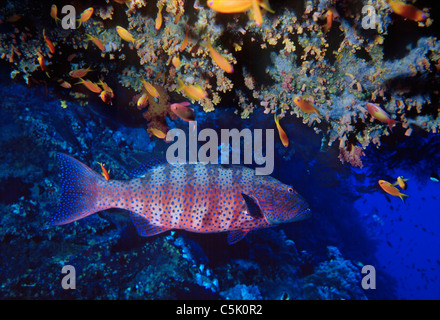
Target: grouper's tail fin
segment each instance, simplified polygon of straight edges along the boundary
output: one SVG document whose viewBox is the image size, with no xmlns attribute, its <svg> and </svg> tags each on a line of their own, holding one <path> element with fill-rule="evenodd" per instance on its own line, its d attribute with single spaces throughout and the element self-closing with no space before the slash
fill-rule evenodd
<svg viewBox="0 0 440 320">
<path fill-rule="evenodd" d="M 57 158 L 60 164 L 61 170 L 61 177 L 62 195 L 57 213 L 53 216 L 50 222 L 53 225 L 60 225 L 69 223 L 86 217 L 99 211 L 107 209 L 106 207 L 103 207 L 101 199 L 104 196 L 103 189 L 107 182 L 104 178 L 81 162 L 66 154 L 57 153 Z"/>
</svg>

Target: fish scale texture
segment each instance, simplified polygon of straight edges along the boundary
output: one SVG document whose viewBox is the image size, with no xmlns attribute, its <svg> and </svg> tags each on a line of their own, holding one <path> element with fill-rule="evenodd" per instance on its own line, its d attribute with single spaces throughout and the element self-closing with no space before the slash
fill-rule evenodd
<svg viewBox="0 0 440 320">
<path fill-rule="evenodd" d="M 179 229 L 200 233 L 210 233 L 230 231 L 243 231 L 232 236 L 230 241 L 235 242 L 242 238 L 248 231 L 272 226 L 279 223 L 296 221 L 310 215 L 307 203 L 290 187 L 284 185 L 276 179 L 266 176 L 256 176 L 254 170 L 241 166 L 229 166 L 206 164 L 187 164 L 173 165 L 166 163 L 142 166 L 136 173 L 141 177 L 126 181 L 116 180 L 108 181 L 79 161 L 65 154 L 57 154 L 61 166 L 62 196 L 59 210 L 52 220 L 52 224 L 63 224 L 78 220 L 96 212 L 111 208 L 119 208 L 128 210 L 138 232 L 142 236 L 151 236 L 172 229 Z"/>
</svg>

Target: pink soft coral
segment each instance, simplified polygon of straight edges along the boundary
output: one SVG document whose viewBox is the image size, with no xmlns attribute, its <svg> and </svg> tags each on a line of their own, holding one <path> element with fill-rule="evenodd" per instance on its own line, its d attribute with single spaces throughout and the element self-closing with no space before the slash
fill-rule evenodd
<svg viewBox="0 0 440 320">
<path fill-rule="evenodd" d="M 349 142 L 348 146 L 340 147 L 342 146 L 339 147 L 340 153 L 338 158 L 339 158 L 342 163 L 348 162 L 349 163 L 353 166 L 362 168 L 363 166 L 362 162 L 361 157 L 365 155 L 363 151 L 362 147 L 354 145 L 350 143 Z"/>
<path fill-rule="evenodd" d="M 171 111 L 169 100 L 169 97 L 166 91 L 162 86 L 154 85 L 159 94 L 158 100 L 156 102 L 155 98 L 148 93 L 148 104 L 142 107 L 138 107 L 139 110 L 146 109 L 142 115 L 148 122 L 148 128 L 153 128 L 158 129 L 165 133 L 168 131 L 168 126 L 166 122 L 166 117 L 169 116 L 172 120 L 176 120 L 177 116 Z"/>
</svg>

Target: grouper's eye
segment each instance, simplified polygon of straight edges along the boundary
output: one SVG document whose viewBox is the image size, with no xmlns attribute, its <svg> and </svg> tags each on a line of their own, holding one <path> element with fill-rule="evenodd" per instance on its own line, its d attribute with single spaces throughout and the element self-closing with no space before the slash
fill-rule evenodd
<svg viewBox="0 0 440 320">
<path fill-rule="evenodd" d="M 289 194 L 293 194 L 294 190 L 292 187 L 288 187 L 287 190 L 289 193 Z"/>
</svg>

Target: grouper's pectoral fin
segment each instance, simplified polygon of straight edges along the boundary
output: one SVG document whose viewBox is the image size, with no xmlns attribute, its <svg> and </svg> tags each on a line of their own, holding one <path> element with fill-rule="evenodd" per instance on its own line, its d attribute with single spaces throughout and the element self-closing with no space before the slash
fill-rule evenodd
<svg viewBox="0 0 440 320">
<path fill-rule="evenodd" d="M 242 196 L 245 201 L 246 205 L 248 210 L 247 209 L 248 214 L 254 218 L 255 219 L 260 219 L 264 217 L 263 213 L 256 199 L 244 193 L 242 193 Z"/>
<path fill-rule="evenodd" d="M 143 237 L 148 237 L 156 235 L 167 231 L 171 229 L 168 228 L 159 226 L 155 226 L 149 223 L 148 220 L 140 216 L 130 212 L 130 216 L 134 224 L 139 235 Z"/>
<path fill-rule="evenodd" d="M 245 237 L 249 230 L 238 230 L 234 231 L 230 231 L 227 236 L 227 241 L 229 245 L 235 244 L 236 243 L 243 239 Z"/>
</svg>

